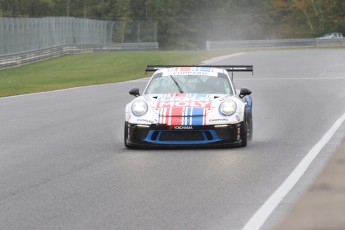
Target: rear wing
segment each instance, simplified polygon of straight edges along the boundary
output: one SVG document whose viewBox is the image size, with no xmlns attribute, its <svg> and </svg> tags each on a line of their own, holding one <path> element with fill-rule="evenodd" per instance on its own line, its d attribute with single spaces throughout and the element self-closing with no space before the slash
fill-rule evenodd
<svg viewBox="0 0 345 230">
<path fill-rule="evenodd" d="M 146 72 L 152 71 L 156 71 L 160 69 L 178 67 L 202 67 L 219 68 L 224 69 L 228 72 L 232 72 L 230 73 L 237 72 L 252 72 L 253 75 L 253 65 L 147 65 Z"/>
</svg>

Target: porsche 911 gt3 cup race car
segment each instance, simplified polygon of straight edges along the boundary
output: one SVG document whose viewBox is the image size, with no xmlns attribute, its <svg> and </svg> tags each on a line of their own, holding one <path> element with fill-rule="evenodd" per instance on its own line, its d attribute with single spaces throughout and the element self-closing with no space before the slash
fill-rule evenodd
<svg viewBox="0 0 345 230">
<path fill-rule="evenodd" d="M 134 147 L 157 146 L 164 147 L 205 145 L 224 146 L 247 146 L 247 140 L 251 140 L 253 133 L 251 90 L 244 88 L 238 91 L 233 84 L 233 72 L 248 71 L 253 72 L 253 66 L 234 65 L 226 66 L 147 66 L 146 71 L 155 71 L 141 96 L 137 87 L 128 92 L 136 98 L 126 106 L 125 114 L 124 145 L 129 148 Z"/>
</svg>

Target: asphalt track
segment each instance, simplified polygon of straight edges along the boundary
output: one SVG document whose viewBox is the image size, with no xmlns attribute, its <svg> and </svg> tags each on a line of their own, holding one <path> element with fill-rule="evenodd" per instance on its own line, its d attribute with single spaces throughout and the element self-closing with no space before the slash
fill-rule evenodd
<svg viewBox="0 0 345 230">
<path fill-rule="evenodd" d="M 254 77 L 247 73 L 235 74 L 235 82 L 238 88 L 247 87 L 253 91 L 254 109 L 254 138 L 246 148 L 221 149 L 133 150 L 124 149 L 123 142 L 124 105 L 133 98 L 127 92 L 134 87 L 144 88 L 146 80 L 104 85 L 4 98 L 0 99 L 0 229 L 194 229 L 242 229 L 252 218 L 330 128 L 345 112 L 345 49 L 314 49 L 308 50 L 267 51 L 241 54 L 217 60 L 217 64 L 254 64 Z M 322 150 L 318 154 L 300 180 L 269 215 L 262 225 L 262 229 L 274 229 L 299 196 L 313 180 L 345 136 L 345 125 L 341 124 Z"/>
</svg>

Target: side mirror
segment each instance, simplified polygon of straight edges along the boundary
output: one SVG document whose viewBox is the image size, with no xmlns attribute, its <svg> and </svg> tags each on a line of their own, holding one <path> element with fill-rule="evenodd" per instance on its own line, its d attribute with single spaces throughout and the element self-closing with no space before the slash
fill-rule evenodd
<svg viewBox="0 0 345 230">
<path fill-rule="evenodd" d="M 245 88 L 241 88 L 240 92 L 239 97 L 242 98 L 246 96 L 251 94 L 252 93 L 249 89 Z"/>
<path fill-rule="evenodd" d="M 135 96 L 136 97 L 140 96 L 139 89 L 138 88 L 134 88 L 130 90 L 129 93 L 131 95 Z"/>
</svg>

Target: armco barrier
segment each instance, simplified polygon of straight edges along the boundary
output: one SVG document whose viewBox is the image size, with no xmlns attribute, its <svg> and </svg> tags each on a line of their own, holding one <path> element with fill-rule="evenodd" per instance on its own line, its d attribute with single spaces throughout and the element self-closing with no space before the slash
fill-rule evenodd
<svg viewBox="0 0 345 230">
<path fill-rule="evenodd" d="M 142 43 L 116 43 L 104 45 L 67 45 L 59 46 L 43 49 L 32 51 L 8 55 L 0 56 L 0 69 L 2 69 L 14 67 L 32 63 L 69 54 L 75 54 L 96 52 L 105 51 L 133 50 L 153 50 L 158 49 L 158 42 L 144 42 Z"/>
<path fill-rule="evenodd" d="M 236 48 L 264 48 L 287 47 L 334 47 L 345 46 L 345 38 L 339 39 L 318 39 L 285 39 L 263 40 L 250 40 L 228 41 L 206 41 L 206 49 L 209 50 L 229 49 Z"/>
</svg>

